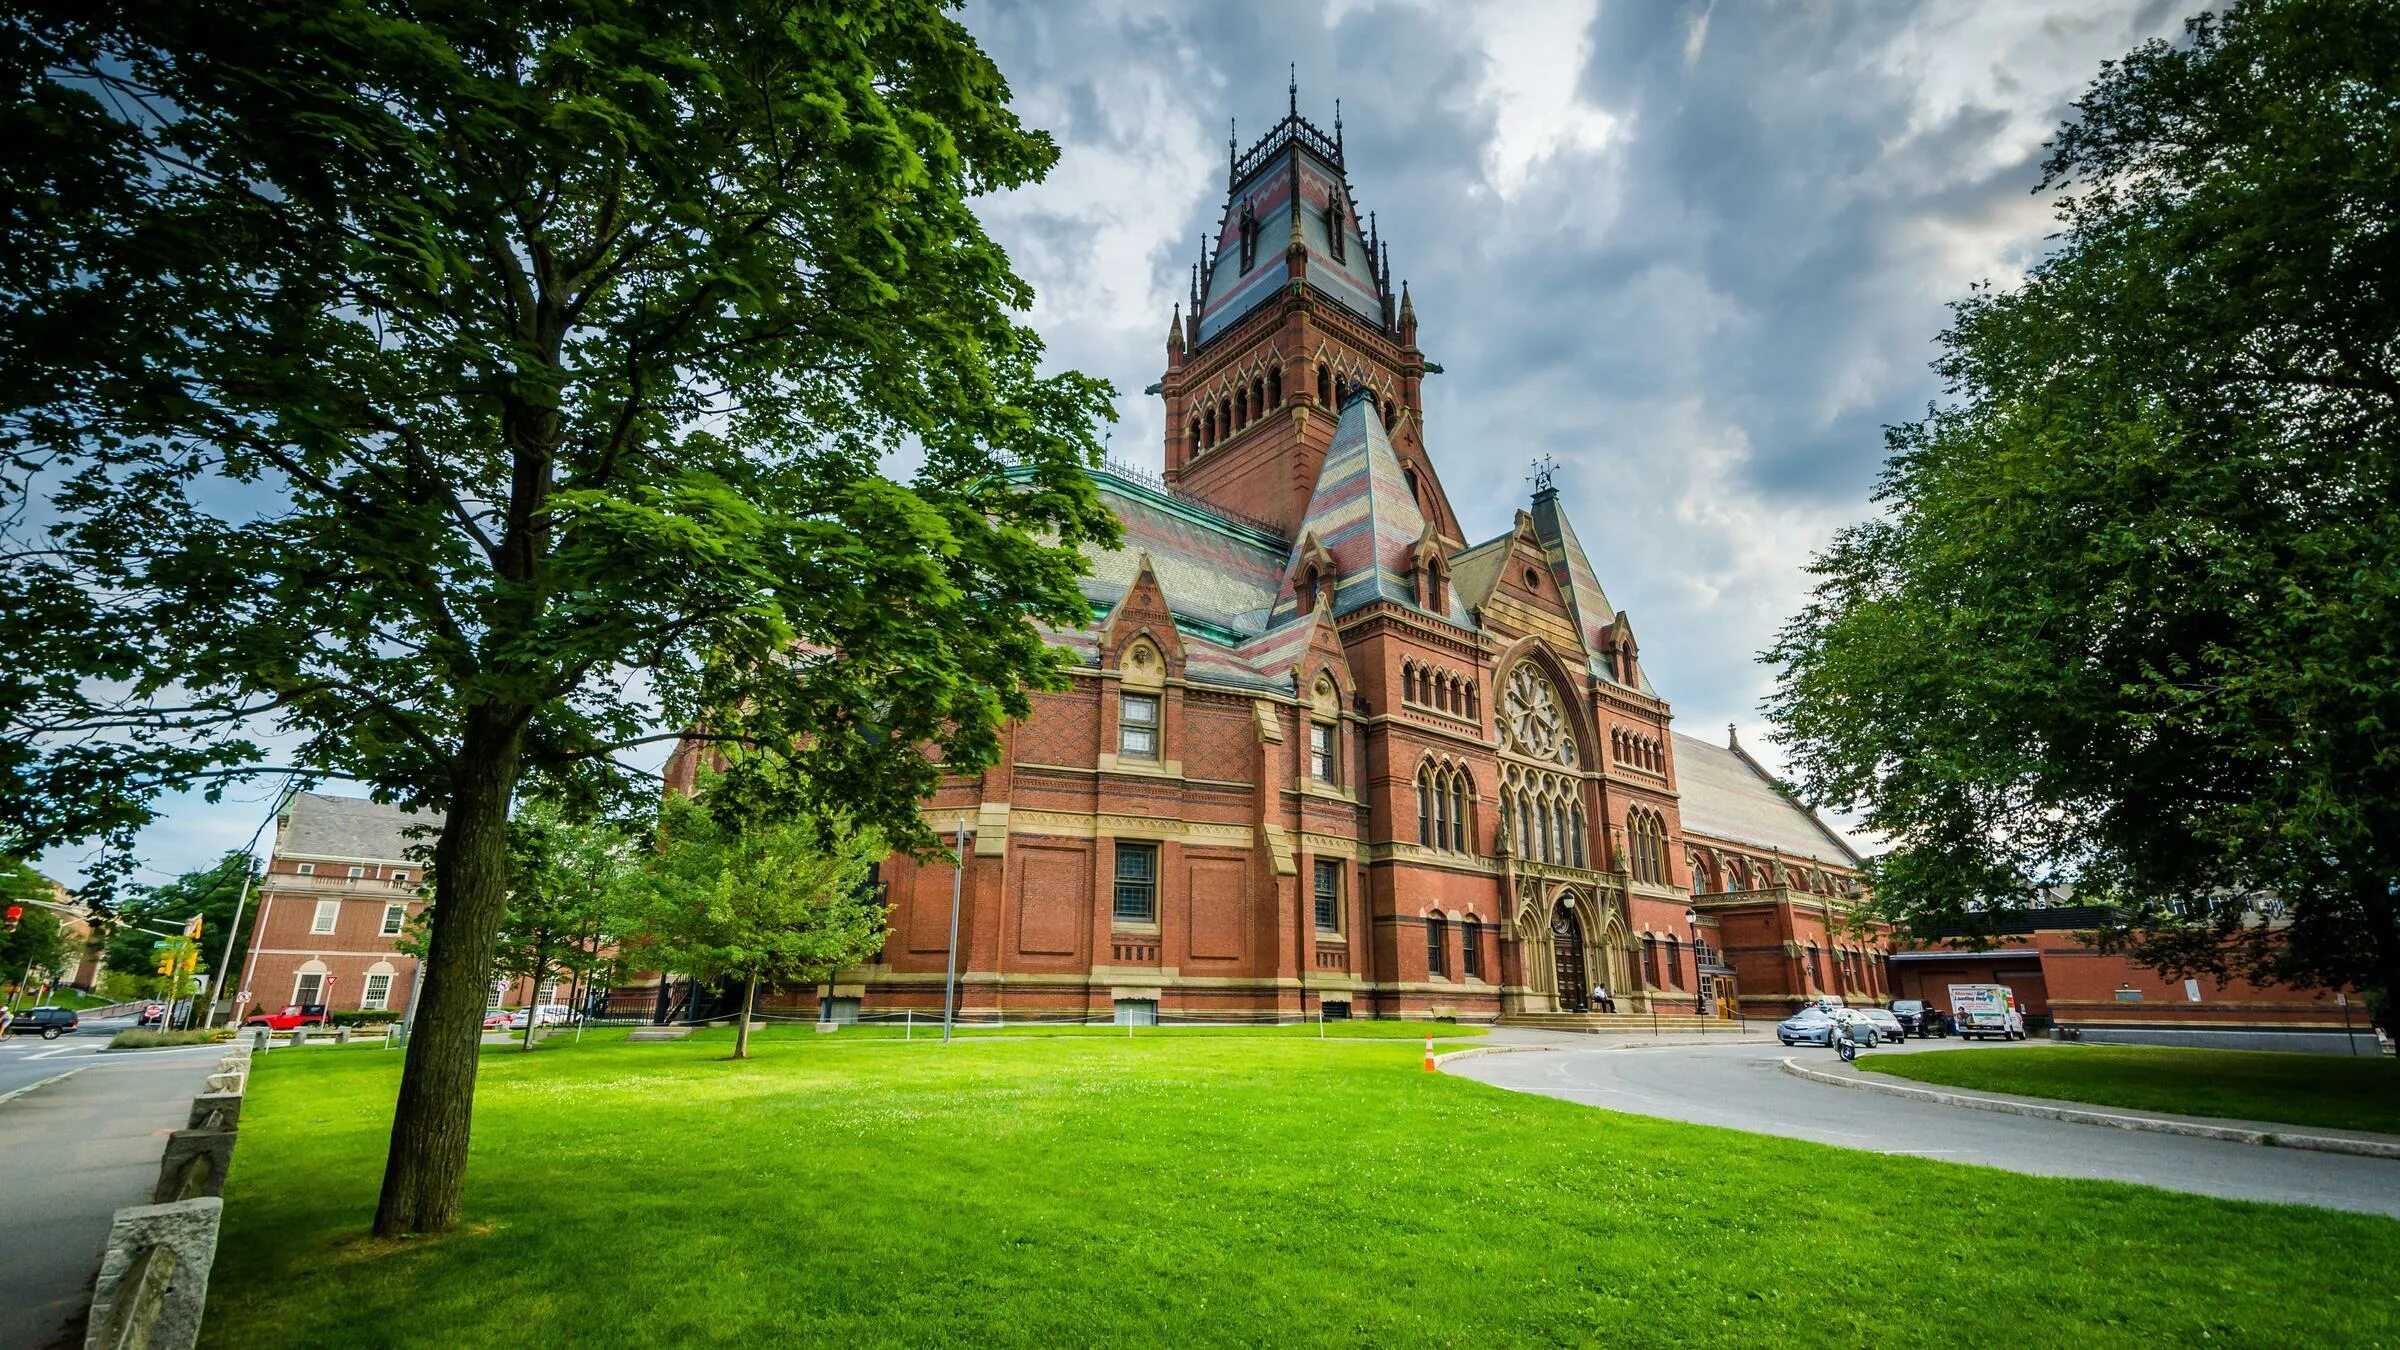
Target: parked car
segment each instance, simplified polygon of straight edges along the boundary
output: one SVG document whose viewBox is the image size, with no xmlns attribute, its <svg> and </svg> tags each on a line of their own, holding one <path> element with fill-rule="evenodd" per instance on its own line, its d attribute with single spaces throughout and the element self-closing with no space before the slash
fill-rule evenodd
<svg viewBox="0 0 2400 1350">
<path fill-rule="evenodd" d="M 1801 1043 L 1821 1045 L 1829 1044 L 1833 1029 L 1838 1024 L 1827 1009 L 1812 1006 L 1803 1009 L 1780 1023 L 1776 1031 L 1779 1039 L 1786 1047 Z"/>
<path fill-rule="evenodd" d="M 38 1006 L 17 1013 L 6 1029 L 6 1034 L 13 1035 L 39 1034 L 44 1040 L 53 1040 L 78 1028 L 79 1016 L 74 1010 L 56 1006 Z"/>
<path fill-rule="evenodd" d="M 1899 999 L 1891 1002 L 1889 1009 L 1909 1035 L 1923 1036 L 1931 1034 L 1924 1024 L 1924 1016 L 1929 1006 L 1921 1000 Z"/>
<path fill-rule="evenodd" d="M 274 1030 L 290 1030 L 301 1027 L 331 1025 L 327 1005 L 317 1004 L 287 1005 L 277 1012 L 261 1014 L 248 1018 L 241 1024 L 245 1027 L 264 1027 Z"/>
<path fill-rule="evenodd" d="M 513 1014 L 509 1009 L 493 1007 L 488 1009 L 482 1025 L 485 1031 L 500 1030 L 510 1027 Z"/>
<path fill-rule="evenodd" d="M 1905 1042 L 1907 1033 L 1903 1023 L 1889 1010 L 1878 1007 L 1867 1007 L 1855 1010 L 1857 1014 L 1875 1027 L 1880 1040 L 1887 1040 L 1896 1044 Z"/>
<path fill-rule="evenodd" d="M 542 1004 L 533 1009 L 518 1010 L 509 1014 L 508 1027 L 514 1031 L 526 1028 L 529 1015 L 537 1017 L 536 1026 L 553 1026 L 568 1025 L 577 1020 L 568 1005 L 558 1004 Z"/>
</svg>

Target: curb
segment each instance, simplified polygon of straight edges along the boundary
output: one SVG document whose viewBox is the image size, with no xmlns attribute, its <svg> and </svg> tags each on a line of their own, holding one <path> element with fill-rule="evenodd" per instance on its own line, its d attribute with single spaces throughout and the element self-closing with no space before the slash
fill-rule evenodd
<svg viewBox="0 0 2400 1350">
<path fill-rule="evenodd" d="M 1543 1046 L 1493 1045 L 1471 1047 L 1437 1054 L 1433 1058 L 1437 1070 L 1452 1061 L 1487 1055 L 1555 1051 L 1558 1047 Z"/>
<path fill-rule="evenodd" d="M 1874 1080 L 1862 1074 L 1842 1075 L 1802 1066 L 1794 1056 L 1781 1059 L 1782 1071 L 1809 1081 L 1956 1107 L 2122 1129 L 2272 1147 L 2400 1160 L 2400 1142 L 2288 1133 L 2175 1121 L 2149 1116 L 2125 1115 L 2066 1106 L 2054 1106 L 1942 1091 Z"/>
</svg>

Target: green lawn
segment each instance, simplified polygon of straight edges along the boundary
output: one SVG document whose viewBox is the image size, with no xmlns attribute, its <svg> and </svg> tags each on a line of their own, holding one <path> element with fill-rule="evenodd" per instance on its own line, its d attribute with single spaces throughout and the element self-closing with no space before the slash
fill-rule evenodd
<svg viewBox="0 0 2400 1350">
<path fill-rule="evenodd" d="M 1861 1058 L 1860 1068 L 1924 1082 L 1972 1089 L 2189 1115 L 2400 1133 L 2400 1063 L 2390 1059 L 2269 1052 L 2097 1045 L 1980 1048 Z"/>
<path fill-rule="evenodd" d="M 2209 1200 L 2129 1186 L 2033 1178 L 1613 1114 L 1421 1072 L 1416 1044 L 1268 1036 L 1073 1037 L 915 1045 L 799 1035 L 763 1038 L 751 1063 L 727 1061 L 728 1032 L 677 1043 L 626 1045 L 613 1035 L 484 1054 L 465 1229 L 442 1239 L 379 1244 L 364 1235 L 378 1185 L 398 1056 L 274 1053 L 255 1064 L 212 1283 L 206 1342 L 214 1346 L 842 1344 L 1954 1344 L 1983 1332 L 2023 1345 L 2312 1343 L 2400 1344 L 2400 1222 L 2350 1214 Z"/>
</svg>

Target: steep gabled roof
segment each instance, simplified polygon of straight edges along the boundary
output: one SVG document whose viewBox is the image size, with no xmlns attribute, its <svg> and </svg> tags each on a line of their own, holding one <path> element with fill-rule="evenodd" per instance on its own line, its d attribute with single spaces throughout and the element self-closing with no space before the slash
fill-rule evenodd
<svg viewBox="0 0 2400 1350">
<path fill-rule="evenodd" d="M 1553 580 L 1566 600 L 1580 634 L 1593 658 L 1590 669 L 1596 677 L 1615 684 L 1615 673 L 1609 662 L 1600 658 L 1610 647 L 1608 632 L 1617 615 L 1563 509 L 1554 488 L 1543 487 L 1534 494 L 1531 514 L 1537 538 L 1541 541 Z M 1637 673 L 1642 694 L 1656 696 L 1646 674 Z"/>
<path fill-rule="evenodd" d="M 1861 861 L 1847 843 L 1791 797 L 1744 752 L 1674 733 L 1674 764 L 1680 798 L 1679 809 L 1684 832 L 1779 851 L 1794 859 L 1813 858 L 1852 867 Z"/>
<path fill-rule="evenodd" d="M 1333 609 L 1338 616 L 1380 599 L 1415 607 L 1415 592 L 1409 576 L 1416 547 L 1426 533 L 1426 524 L 1389 441 L 1371 392 L 1360 388 L 1345 402 L 1276 598 L 1270 626 L 1301 618 L 1295 583 L 1301 556 L 1312 544 L 1331 554 L 1340 574 Z M 1443 618 L 1465 624 L 1464 607 L 1453 584 Z"/>
</svg>

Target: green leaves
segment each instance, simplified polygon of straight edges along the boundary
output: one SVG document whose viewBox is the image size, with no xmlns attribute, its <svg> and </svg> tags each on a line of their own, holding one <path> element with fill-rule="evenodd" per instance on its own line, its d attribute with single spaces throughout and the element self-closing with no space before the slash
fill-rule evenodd
<svg viewBox="0 0 2400 1350">
<path fill-rule="evenodd" d="M 1880 519 L 1847 530 L 1816 563 L 1817 594 L 1767 656 L 1784 670 L 1771 708 L 1808 794 L 1856 810 L 1894 845 L 1874 866 L 1879 898 L 1893 917 L 1924 930 L 1964 923 L 2054 881 L 2126 908 L 2116 939 L 2174 971 L 2231 971 L 2310 983 L 2391 984 L 2400 972 L 2400 749 L 2387 734 L 2400 708 L 2400 178 L 2400 19 L 2389 6 L 2342 0 L 2284 0 L 2195 21 L 2184 45 L 2151 44 L 2105 71 L 2054 144 L 2044 186 L 2059 188 L 2065 235 L 2017 290 L 1979 289 L 1959 305 L 1939 363 L 1953 397 L 1918 423 L 1892 429 Z"/>
</svg>

